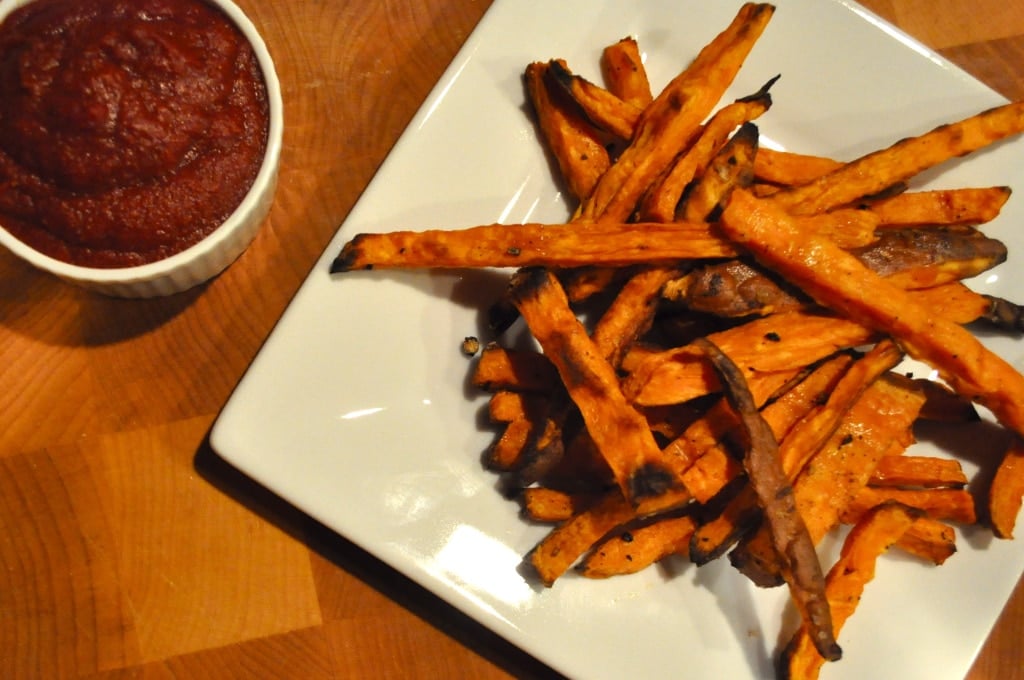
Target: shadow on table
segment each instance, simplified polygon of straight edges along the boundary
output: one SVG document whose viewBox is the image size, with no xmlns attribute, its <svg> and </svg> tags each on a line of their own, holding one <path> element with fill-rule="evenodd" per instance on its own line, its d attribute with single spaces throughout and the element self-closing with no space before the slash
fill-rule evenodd
<svg viewBox="0 0 1024 680">
<path fill-rule="evenodd" d="M 281 529 L 327 561 L 360 580 L 448 636 L 515 677 L 527 680 L 562 680 L 562 676 L 441 599 L 330 529 L 300 511 L 239 471 L 215 453 L 206 440 L 196 454 L 193 462 L 197 473 L 216 488 L 257 515 Z"/>
</svg>

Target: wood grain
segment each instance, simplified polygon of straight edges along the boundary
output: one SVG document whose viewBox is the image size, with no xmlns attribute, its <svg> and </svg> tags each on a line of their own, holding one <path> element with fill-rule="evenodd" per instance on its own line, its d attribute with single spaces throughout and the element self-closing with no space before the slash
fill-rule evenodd
<svg viewBox="0 0 1024 680">
<path fill-rule="evenodd" d="M 0 667 L 0 676 L 17 678 L 167 678 L 193 677 L 358 678 L 417 677 L 469 678 L 556 677 L 550 670 L 234 471 L 211 452 L 205 438 L 216 415 L 313 264 L 419 106 L 490 4 L 485 0 L 288 0 L 237 0 L 262 32 L 279 69 L 286 117 L 280 184 L 273 210 L 253 245 L 227 272 L 201 289 L 162 300 L 130 301 L 103 298 L 56 281 L 0 251 Z M 869 0 L 864 3 L 1010 98 L 1024 98 L 1024 11 L 1021 4 L 996 0 Z M 1024 588 L 1020 584 L 967 678 L 972 680 L 1024 678 Z"/>
</svg>

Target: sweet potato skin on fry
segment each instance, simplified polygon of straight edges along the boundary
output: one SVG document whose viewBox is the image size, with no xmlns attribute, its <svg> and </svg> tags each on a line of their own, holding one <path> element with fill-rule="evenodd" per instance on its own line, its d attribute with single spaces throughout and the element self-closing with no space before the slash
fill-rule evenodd
<svg viewBox="0 0 1024 680">
<path fill-rule="evenodd" d="M 829 241 L 802 230 L 795 221 L 775 206 L 741 191 L 736 191 L 723 215 L 722 228 L 738 243 L 749 249 L 767 266 L 775 269 L 820 302 L 867 326 L 891 335 L 913 356 L 934 366 L 957 391 L 990 409 L 1004 425 L 1019 433 L 1024 432 L 1024 377 L 1001 358 L 987 349 L 967 330 L 915 302 L 910 294 L 893 286 Z"/>
<path fill-rule="evenodd" d="M 824 658 L 838 660 L 842 653 L 835 639 L 829 604 L 825 596 L 825 585 L 819 562 L 805 524 L 795 505 L 793 490 L 779 462 L 777 442 L 770 428 L 758 411 L 740 370 L 721 350 L 709 341 L 702 339 L 698 344 L 705 352 L 726 386 L 726 396 L 742 423 L 747 437 L 747 451 L 744 457 L 744 466 L 762 509 L 776 550 L 783 557 L 785 578 L 817 652 Z"/>
</svg>

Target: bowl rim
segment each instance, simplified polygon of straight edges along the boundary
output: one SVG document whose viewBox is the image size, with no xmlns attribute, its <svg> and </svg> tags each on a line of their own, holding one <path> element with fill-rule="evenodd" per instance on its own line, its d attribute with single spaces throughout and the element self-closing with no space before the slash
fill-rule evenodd
<svg viewBox="0 0 1024 680">
<path fill-rule="evenodd" d="M 215 229 L 195 244 L 170 256 L 145 264 L 123 267 L 98 268 L 73 264 L 44 254 L 17 238 L 0 223 L 0 244 L 28 263 L 62 278 L 88 283 L 126 283 L 151 280 L 165 276 L 221 247 L 260 205 L 265 192 L 275 186 L 282 145 L 283 131 L 283 105 L 280 84 L 272 57 L 261 35 L 249 18 L 233 0 L 201 0 L 220 9 L 241 32 L 253 49 L 266 87 L 268 106 L 268 125 L 267 142 L 260 168 L 248 191 L 233 212 Z M 12 12 L 38 0 L 0 0 L 0 23 Z"/>
</svg>

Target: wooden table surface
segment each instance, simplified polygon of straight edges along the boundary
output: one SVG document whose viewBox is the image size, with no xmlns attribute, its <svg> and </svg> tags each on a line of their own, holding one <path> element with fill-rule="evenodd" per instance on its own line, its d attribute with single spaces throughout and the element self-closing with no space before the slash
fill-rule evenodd
<svg viewBox="0 0 1024 680">
<path fill-rule="evenodd" d="M 487 0 L 237 0 L 262 32 L 278 66 L 287 117 L 279 188 L 272 213 L 252 246 L 228 271 L 203 288 L 164 299 L 137 301 L 108 299 L 59 282 L 0 251 L 0 650 L 0 676 L 19 678 L 222 677 L 331 678 L 439 677 L 448 678 L 554 677 L 541 665 L 232 470 L 211 452 L 205 438 L 220 409 L 310 268 L 428 92 L 488 7 Z M 1024 99 L 1024 4 L 1002 0 L 868 0 L 865 4 L 1012 99 Z M 972 680 L 1024 678 L 1024 586 L 1019 585 L 969 675 Z"/>
</svg>

